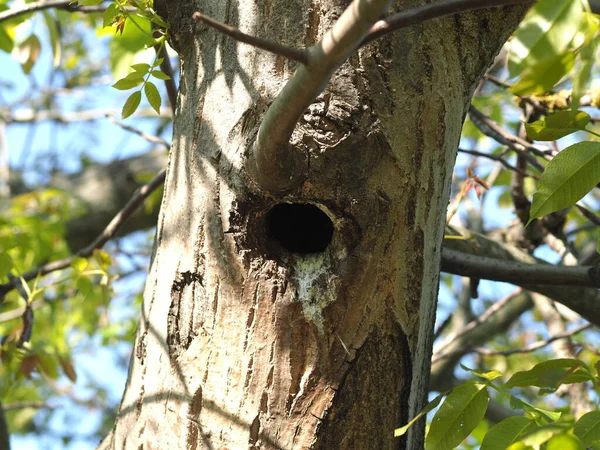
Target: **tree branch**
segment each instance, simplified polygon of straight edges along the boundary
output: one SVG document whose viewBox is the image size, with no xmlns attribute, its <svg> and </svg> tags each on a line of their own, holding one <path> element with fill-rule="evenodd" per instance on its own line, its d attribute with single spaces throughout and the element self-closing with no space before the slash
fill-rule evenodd
<svg viewBox="0 0 600 450">
<path fill-rule="evenodd" d="M 543 171 L 543 167 L 533 156 L 528 153 L 530 151 L 541 157 L 547 158 L 546 149 L 541 150 L 536 146 L 503 129 L 498 123 L 471 105 L 468 111 L 472 121 L 475 125 L 482 133 L 498 142 L 507 146 L 521 154 L 524 154 L 530 164 L 538 170 Z"/>
<path fill-rule="evenodd" d="M 203 23 L 238 41 L 273 53 L 303 64 L 309 64 L 307 51 L 284 46 L 275 42 L 252 36 L 244 33 L 240 30 L 211 18 L 197 11 L 191 17 L 199 23 Z"/>
<path fill-rule="evenodd" d="M 533 4 L 537 0 L 441 0 L 423 6 L 394 14 L 375 23 L 361 44 L 361 46 L 365 45 L 370 42 L 387 34 L 400 29 L 422 23 L 429 20 L 455 14 L 464 12 L 510 5 L 525 4 Z"/>
<path fill-rule="evenodd" d="M 308 106 L 324 89 L 333 73 L 358 46 L 375 22 L 389 7 L 391 0 L 354 0 L 320 42 L 308 49 L 308 63 L 299 66 L 268 109 L 261 123 L 255 143 L 250 152 L 246 165 L 247 171 L 257 184 L 263 188 L 272 191 L 284 191 L 296 185 L 304 176 L 305 158 L 289 145 L 289 139 L 298 121 Z"/>
<path fill-rule="evenodd" d="M 600 302 L 600 291 L 596 288 L 589 288 L 573 281 L 578 280 L 589 286 L 598 286 L 600 278 L 598 267 L 576 267 L 554 266 L 521 251 L 510 245 L 495 241 L 483 235 L 451 226 L 450 231 L 458 234 L 459 238 L 444 238 L 444 248 L 442 254 L 442 271 L 485 279 L 509 282 L 534 292 L 542 294 L 566 306 L 594 324 L 600 326 L 600 310 L 597 306 Z M 569 286 L 561 286 L 550 284 L 549 273 L 554 277 L 560 277 Z M 541 268 L 542 265 L 549 268 Z"/>
<path fill-rule="evenodd" d="M 511 283 L 519 285 L 526 283 L 531 284 L 561 285 L 566 286 L 570 285 L 600 288 L 600 279 L 597 274 L 594 266 L 581 266 L 577 267 L 569 266 L 557 266 L 549 264 L 531 264 L 512 261 L 501 261 L 495 258 L 474 255 L 444 248 L 442 256 L 442 271 L 458 275 Z"/>
<path fill-rule="evenodd" d="M 72 12 L 92 13 L 104 11 L 107 8 L 100 6 L 78 6 L 72 3 L 72 0 L 45 0 L 37 2 L 29 3 L 15 8 L 11 8 L 5 11 L 0 12 L 0 23 L 26 14 L 42 10 L 54 8 L 59 9 L 63 9 Z"/>
<path fill-rule="evenodd" d="M 541 177 L 527 173 L 520 169 L 510 164 L 500 156 L 495 155 L 481 152 L 472 150 L 463 149 L 459 148 L 457 152 L 463 153 L 496 161 L 503 165 L 506 169 L 520 173 L 523 177 L 530 177 L 539 180 Z"/>
<path fill-rule="evenodd" d="M 481 315 L 463 326 L 456 332 L 447 334 L 441 344 L 435 346 L 432 359 L 431 376 L 431 388 L 437 390 L 444 390 L 450 387 L 446 384 L 450 381 L 446 375 L 452 372 L 462 356 L 470 352 L 475 344 L 489 341 L 497 335 L 506 331 L 522 314 L 533 306 L 531 295 L 519 289 L 519 292 L 510 295 L 493 304 Z"/>
<path fill-rule="evenodd" d="M 89 245 L 83 248 L 70 257 L 55 261 L 45 264 L 34 270 L 24 273 L 18 278 L 13 278 L 8 282 L 0 285 L 0 305 L 4 300 L 6 293 L 17 287 L 17 281 L 23 280 L 28 281 L 40 276 L 69 267 L 74 257 L 82 257 L 86 258 L 92 255 L 94 250 L 102 248 L 105 243 L 114 236 L 124 223 L 137 209 L 148 196 L 156 189 L 164 184 L 166 169 L 162 169 L 150 182 L 138 189 L 131 199 L 128 202 L 110 222 L 99 236 Z"/>
</svg>

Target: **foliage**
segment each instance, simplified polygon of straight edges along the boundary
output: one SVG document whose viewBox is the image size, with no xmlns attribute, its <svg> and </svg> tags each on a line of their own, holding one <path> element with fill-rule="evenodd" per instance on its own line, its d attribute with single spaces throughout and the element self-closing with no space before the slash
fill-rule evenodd
<svg viewBox="0 0 600 450">
<path fill-rule="evenodd" d="M 521 225 L 545 224 L 561 213 L 564 226 L 555 234 L 569 234 L 572 246 L 582 250 L 597 238 L 586 230 L 597 227 L 572 206 L 580 201 L 593 215 L 598 209 L 597 185 L 600 181 L 600 150 L 594 110 L 599 107 L 596 62 L 600 22 L 584 0 L 544 0 L 537 2 L 508 44 L 508 84 L 499 87 L 484 83 L 472 104 L 505 130 L 524 127 L 533 150 L 528 166 L 491 132 L 485 137 L 475 119 L 466 121 L 462 145 L 483 150 L 472 158 L 460 157 L 457 164 L 454 200 L 447 219 L 467 221 L 474 215 L 487 226 L 507 227 L 507 209 L 501 219 L 496 211 L 515 207 L 515 185 L 531 200 Z M 117 312 L 120 300 L 115 300 L 114 282 L 128 273 L 118 261 L 127 252 L 118 246 L 94 253 L 90 259 L 74 258 L 68 268 L 24 283 L 19 277 L 44 263 L 69 257 L 74 249 L 68 248 L 67 223 L 88 213 L 78 199 L 61 190 L 29 185 L 25 193 L 0 200 L 4 208 L 0 221 L 0 284 L 16 279 L 19 289 L 9 291 L 0 305 L 0 358 L 0 399 L 5 407 L 24 402 L 41 402 L 43 407 L 27 406 L 6 411 L 12 433 L 47 433 L 54 413 L 52 401 L 69 395 L 87 408 L 110 410 L 110 389 L 92 381 L 83 388 L 93 393 L 83 401 L 72 393 L 72 386 L 81 387 L 80 355 L 99 343 L 130 349 L 136 324 L 132 300 Z M 402 436 L 411 424 L 439 406 L 430 422 L 426 448 L 539 449 L 600 448 L 600 411 L 591 410 L 577 418 L 565 402 L 552 395 L 580 384 L 597 400 L 600 364 L 582 338 L 576 358 L 558 358 L 550 352 L 528 353 L 518 357 L 495 355 L 467 359 L 480 368 L 468 371 L 474 378 L 437 396 L 411 423 L 395 431 Z M 50 9 L 28 13 L 0 22 L 0 50 L 11 55 L 20 65 L 23 77 L 33 78 L 46 57 L 51 60 L 51 73 L 62 79 L 59 89 L 92 91 L 95 84 L 113 85 L 113 94 L 133 90 L 126 99 L 112 97 L 111 102 L 120 104 L 121 117 L 134 119 L 145 101 L 160 115 L 162 103 L 161 82 L 172 78 L 160 68 L 165 59 L 159 55 L 167 46 L 169 27 L 153 10 L 151 2 L 80 0 L 77 5 L 102 8 L 86 14 Z M 500 351 L 539 341 L 546 335 L 544 318 L 535 312 L 515 321 L 511 330 L 470 343 L 469 349 L 484 345 Z M 443 275 L 440 314 L 461 326 L 456 310 L 464 307 L 464 290 L 477 291 L 477 280 L 466 288 L 459 278 Z M 479 303 L 473 302 L 474 316 L 485 312 L 506 290 L 481 282 Z M 67 107 L 53 95 L 43 94 L 26 104 L 35 110 L 59 110 Z M 491 402 L 523 413 L 494 423 L 484 418 Z M 57 167 L 42 171 L 40 157 L 29 170 L 37 172 L 45 184 Z M 148 241 L 144 238 L 134 249 L 145 254 L 142 265 L 147 261 Z M 12 126 L 9 110 L 13 105 L 2 105 L 0 117 Z M 96 426 L 94 438 L 102 434 L 111 417 L 109 411 L 103 424 Z M 10 10 L 17 4 L 0 0 L 0 12 Z M 544 248 L 550 259 L 564 257 L 564 253 Z M 437 342 L 453 337 L 441 326 Z M 78 167 L 88 165 L 89 154 L 76 159 Z M 164 121 L 153 129 L 156 135 L 164 132 Z M 524 247 L 533 248 L 540 244 L 531 238 Z M 110 68 L 110 82 L 100 81 Z M 525 173 L 520 186 L 515 173 Z M 99 146 L 94 159 L 105 150 Z M 544 172 L 535 172 L 535 162 Z M 507 75 L 501 68 L 495 75 Z M 66 151 L 59 159 L 69 159 Z M 477 201 L 468 194 L 476 192 Z"/>
<path fill-rule="evenodd" d="M 600 448 L 600 411 L 591 411 L 576 420 L 573 416 L 562 411 L 551 411 L 531 404 L 512 394 L 509 389 L 517 387 L 521 388 L 538 387 L 541 396 L 556 392 L 562 385 L 578 383 L 589 383 L 600 395 L 600 359 L 597 359 L 594 370 L 581 360 L 567 359 L 556 359 L 541 362 L 529 370 L 516 372 L 504 383 L 497 382 L 503 375 L 497 370 L 485 372 L 461 367 L 484 381 L 465 383 L 445 393 L 441 394 L 429 403 L 426 408 L 407 425 L 394 431 L 396 436 L 403 436 L 415 422 L 438 405 L 445 396 L 444 401 L 432 419 L 426 439 L 426 450 L 450 450 L 455 448 L 469 436 L 484 417 L 489 403 L 489 390 L 494 390 L 509 400 L 510 409 L 523 411 L 524 416 L 511 416 L 493 425 L 486 433 L 481 443 L 481 450 L 528 449 L 540 448 L 547 449 L 577 450 L 585 448 Z"/>
</svg>

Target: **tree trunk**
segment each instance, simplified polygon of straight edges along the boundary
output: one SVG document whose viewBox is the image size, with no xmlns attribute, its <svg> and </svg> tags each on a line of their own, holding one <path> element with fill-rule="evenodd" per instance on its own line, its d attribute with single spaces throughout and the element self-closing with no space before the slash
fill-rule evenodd
<svg viewBox="0 0 600 450">
<path fill-rule="evenodd" d="M 195 9 L 244 31 L 291 46 L 307 47 L 316 43 L 349 3 L 343 0 L 188 1 L 169 1 L 169 19 L 183 64 L 172 149 L 154 251 L 128 381 L 115 428 L 103 443 L 103 448 L 128 449 L 417 449 L 422 447 L 422 425 L 407 440 L 394 438 L 393 431 L 421 408 L 426 398 L 438 281 L 439 263 L 450 177 L 466 107 L 476 83 L 524 12 L 521 6 L 455 16 L 399 31 L 361 49 L 343 65 L 297 126 L 290 142 L 307 163 L 299 184 L 286 192 L 265 192 L 255 185 L 244 170 L 244 160 L 265 111 L 293 71 L 295 63 L 236 42 L 190 19 Z M 395 10 L 408 9 L 424 2 L 396 1 Z"/>
</svg>

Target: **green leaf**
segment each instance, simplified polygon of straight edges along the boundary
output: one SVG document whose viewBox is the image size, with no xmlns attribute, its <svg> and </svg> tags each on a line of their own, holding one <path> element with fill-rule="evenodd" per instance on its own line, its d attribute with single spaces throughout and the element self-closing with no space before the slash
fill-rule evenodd
<svg viewBox="0 0 600 450">
<path fill-rule="evenodd" d="M 534 193 L 530 214 L 529 223 L 535 218 L 544 216 L 550 213 L 573 205 L 589 192 L 600 180 L 600 142 L 580 142 L 564 149 L 548 164 L 541 177 L 538 186 L 538 191 Z"/>
<path fill-rule="evenodd" d="M 600 411 L 592 411 L 583 415 L 575 424 L 574 429 L 574 433 L 581 441 L 584 447 L 588 447 L 596 442 L 600 442 Z"/>
<path fill-rule="evenodd" d="M 156 86 L 151 82 L 149 81 L 145 84 L 144 91 L 150 104 L 157 114 L 160 114 L 160 109 L 162 101 L 160 94 Z"/>
<path fill-rule="evenodd" d="M 75 270 L 75 271 L 79 273 L 83 271 L 87 267 L 89 262 L 87 258 L 77 257 L 77 256 L 72 259 L 70 266 Z"/>
<path fill-rule="evenodd" d="M 509 69 L 511 77 L 519 76 L 527 67 L 536 66 L 542 61 L 562 54 L 567 51 L 572 40 L 579 30 L 583 19 L 584 9 L 580 0 L 541 0 L 532 7 L 513 36 L 511 42 L 509 58 Z"/>
<path fill-rule="evenodd" d="M 532 420 L 526 417 L 520 416 L 514 416 L 503 420 L 492 427 L 485 436 L 480 450 L 503 450 L 507 448 L 513 443 L 524 433 L 529 430 L 530 432 L 536 425 Z"/>
<path fill-rule="evenodd" d="M 104 0 L 78 0 L 78 5 L 81 6 L 96 6 L 101 4 Z"/>
<path fill-rule="evenodd" d="M 574 359 L 558 359 L 541 362 L 528 371 L 517 372 L 509 379 L 505 385 L 506 388 L 531 386 L 555 388 L 562 384 L 569 384 L 591 380 L 592 376 L 585 369 L 585 365 L 582 361 Z M 579 369 L 584 368 L 584 370 Z"/>
<path fill-rule="evenodd" d="M 565 432 L 569 425 L 564 423 L 553 423 L 545 425 L 535 428 L 530 432 L 522 433 L 525 435 L 520 438 L 520 442 L 530 446 L 539 446 L 544 443 L 550 440 L 554 436 Z"/>
<path fill-rule="evenodd" d="M 149 71 L 151 67 L 149 64 L 145 63 L 138 63 L 140 64 L 135 64 L 130 67 L 136 72 L 140 72 L 139 73 L 145 74 Z"/>
<path fill-rule="evenodd" d="M 120 11 L 116 5 L 115 3 L 111 3 L 106 9 L 103 18 L 103 27 L 111 26 L 115 23 L 115 19 L 120 15 Z"/>
<path fill-rule="evenodd" d="M 551 411 L 538 407 L 536 407 L 512 395 L 511 394 L 509 403 L 512 410 L 523 410 L 527 415 L 527 416 L 532 418 L 538 423 L 544 424 L 551 422 L 555 422 L 561 418 L 562 412 L 557 412 Z"/>
<path fill-rule="evenodd" d="M 555 112 L 535 122 L 529 124 L 525 124 L 528 136 L 532 139 L 540 141 L 554 141 L 577 131 L 584 130 L 590 121 L 590 115 L 582 111 L 578 111 L 574 112 L 569 110 L 564 110 Z"/>
<path fill-rule="evenodd" d="M 0 24 L 0 50 L 9 53 L 13 51 L 14 45 L 13 37 L 9 33 L 5 25 Z"/>
<path fill-rule="evenodd" d="M 14 265 L 12 259 L 8 253 L 4 252 L 0 252 L 0 278 L 7 276 L 7 275 L 12 269 Z"/>
<path fill-rule="evenodd" d="M 584 42 L 582 45 L 578 56 L 581 61 L 581 66 L 579 70 L 575 71 L 571 99 L 571 110 L 578 110 L 580 103 L 580 99 L 588 85 L 590 80 L 592 71 L 595 61 L 595 56 L 597 48 L 597 43 L 595 37 L 598 31 L 600 22 L 597 17 L 592 14 L 586 13 L 584 15 L 585 22 Z"/>
<path fill-rule="evenodd" d="M 584 450 L 581 441 L 577 437 L 567 433 L 563 433 L 558 435 L 553 436 L 546 444 L 545 450 Z"/>
<path fill-rule="evenodd" d="M 477 425 L 484 415 L 488 405 L 489 397 L 486 384 L 467 383 L 459 386 L 452 390 L 433 418 L 426 440 L 426 450 L 452 450 L 465 439 Z"/>
<path fill-rule="evenodd" d="M 121 79 L 128 73 L 134 61 L 138 61 L 145 56 L 144 53 L 154 45 L 154 40 L 152 36 L 151 24 L 149 20 L 136 16 L 135 19 L 129 18 L 122 34 L 113 36 L 113 38 L 109 45 L 111 51 L 110 56 L 111 69 L 114 79 Z"/>
<path fill-rule="evenodd" d="M 20 63 L 25 74 L 29 74 L 37 61 L 41 53 L 41 43 L 38 37 L 34 34 L 32 34 L 14 49 L 13 52 L 16 58 Z"/>
<path fill-rule="evenodd" d="M 132 115 L 136 110 L 140 103 L 141 99 L 141 91 L 137 91 L 131 94 L 125 103 L 122 110 L 122 120 Z"/>
<path fill-rule="evenodd" d="M 93 253 L 93 257 L 98 263 L 103 270 L 107 270 L 112 264 L 112 260 L 109 254 L 99 249 L 95 249 Z"/>
<path fill-rule="evenodd" d="M 409 423 L 404 426 L 399 428 L 394 431 L 394 436 L 396 437 L 403 436 L 414 423 L 429 412 L 439 405 L 442 399 L 447 393 L 442 393 L 437 396 L 424 407 L 422 411 L 413 418 Z"/>
<path fill-rule="evenodd" d="M 556 55 L 551 57 L 530 66 L 521 74 L 519 81 L 512 85 L 509 91 L 518 96 L 522 96 L 536 94 L 543 94 L 549 91 L 573 68 L 575 61 L 575 54 L 569 51 L 565 53 Z"/>
<path fill-rule="evenodd" d="M 50 378 L 55 380 L 60 376 L 58 368 L 59 364 L 58 358 L 54 355 L 46 353 L 41 353 L 38 355 L 39 359 L 39 363 L 37 367 L 46 375 Z"/>
<path fill-rule="evenodd" d="M 129 74 L 124 78 L 119 80 L 111 86 L 119 90 L 127 90 L 138 86 L 142 84 L 144 80 L 143 78 L 143 74 L 138 72 L 133 72 Z"/>
<path fill-rule="evenodd" d="M 76 382 L 77 378 L 77 376 L 74 368 L 71 362 L 68 360 L 64 358 L 59 358 L 59 361 L 65 375 L 74 383 Z"/>
<path fill-rule="evenodd" d="M 59 67 L 61 60 L 62 46 L 61 48 L 60 34 L 58 28 L 57 21 L 47 10 L 42 11 L 48 30 L 49 38 L 53 53 L 53 66 L 55 69 Z"/>
<path fill-rule="evenodd" d="M 153 70 L 152 72 L 151 70 L 151 75 L 155 78 L 165 81 L 166 80 L 170 80 L 171 78 L 170 76 L 159 70 Z"/>
<path fill-rule="evenodd" d="M 460 367 L 476 376 L 483 378 L 487 380 L 492 381 L 497 378 L 503 375 L 501 372 L 496 370 L 488 371 L 482 371 L 471 369 L 467 367 L 460 363 Z"/>
</svg>

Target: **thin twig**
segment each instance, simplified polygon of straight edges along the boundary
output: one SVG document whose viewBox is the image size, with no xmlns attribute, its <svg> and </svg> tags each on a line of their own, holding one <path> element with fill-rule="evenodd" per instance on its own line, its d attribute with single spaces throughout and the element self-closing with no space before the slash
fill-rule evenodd
<svg viewBox="0 0 600 450">
<path fill-rule="evenodd" d="M 95 6 L 78 6 L 73 4 L 72 0 L 45 0 L 37 2 L 24 4 L 22 6 L 16 7 L 0 12 L 0 23 L 26 14 L 42 10 L 54 8 L 65 10 L 70 12 L 93 13 L 102 12 L 106 10 L 106 6 L 99 5 Z M 134 10 L 133 8 L 127 8 L 129 9 Z"/>
<path fill-rule="evenodd" d="M 376 39 L 399 29 L 419 24 L 429 20 L 464 12 L 503 6 L 521 4 L 533 4 L 537 0 L 442 0 L 416 8 L 400 12 L 392 15 L 375 23 L 361 44 L 362 46 Z"/>
<path fill-rule="evenodd" d="M 173 115 L 175 116 L 177 96 L 177 92 L 178 90 L 174 80 L 174 72 L 165 43 L 154 45 L 154 47 L 158 58 L 162 59 L 160 66 L 162 72 L 169 76 L 170 79 L 164 80 L 165 87 L 167 91 L 167 94 Z M 155 29 L 154 34 L 154 38 L 160 38 L 162 33 L 161 30 Z M 153 24 L 153 26 L 157 26 Z"/>
<path fill-rule="evenodd" d="M 456 354 L 462 355 L 468 353 L 475 353 L 487 356 L 508 356 L 514 354 L 519 354 L 533 352 L 550 344 L 555 341 L 573 336 L 592 327 L 592 324 L 588 323 L 575 328 L 574 329 L 557 334 L 549 338 L 524 347 L 501 351 L 492 350 L 482 347 L 476 347 L 469 349 L 458 349 L 454 351 L 434 357 L 431 361 L 436 362 L 442 359 L 448 358 Z"/>
<path fill-rule="evenodd" d="M 475 126 L 486 135 L 518 152 L 527 154 L 530 151 L 539 156 L 549 159 L 547 152 L 551 151 L 545 147 L 539 147 L 532 144 L 507 131 L 495 121 L 480 111 L 471 104 L 468 111 L 471 119 Z M 539 170 L 543 172 L 543 166 L 529 154 L 528 161 Z"/>
<path fill-rule="evenodd" d="M 203 23 L 214 28 L 220 32 L 236 40 L 273 53 L 304 64 L 308 64 L 308 53 L 306 50 L 293 48 L 284 46 L 275 42 L 252 36 L 244 33 L 238 29 L 226 24 L 222 23 L 203 14 L 197 11 L 191 17 L 199 23 Z"/>
<path fill-rule="evenodd" d="M 38 409 L 42 408 L 52 410 L 56 407 L 51 406 L 46 403 L 42 401 L 21 401 L 19 402 L 14 402 L 6 404 L 2 404 L 2 408 L 6 411 L 18 409 L 30 408 L 34 408 Z"/>
<path fill-rule="evenodd" d="M 458 151 L 459 152 L 479 157 L 483 157 L 500 163 L 506 168 L 513 171 L 521 173 L 525 177 L 530 177 L 538 180 L 541 178 L 537 175 L 534 175 L 527 173 L 516 167 L 511 165 L 505 160 L 499 156 L 494 155 L 480 152 L 472 150 L 468 150 L 459 148 Z"/>
<path fill-rule="evenodd" d="M 591 211 L 581 202 L 577 202 L 575 205 L 582 214 L 596 226 L 600 226 L 600 217 L 595 214 Z"/>
<path fill-rule="evenodd" d="M 107 119 L 116 125 L 120 127 L 125 130 L 135 134 L 152 143 L 156 143 L 164 146 L 167 150 L 170 149 L 170 144 L 165 140 L 157 136 L 150 135 L 138 129 L 131 126 L 125 124 L 119 121 L 112 115 L 106 115 Z"/>
<path fill-rule="evenodd" d="M 112 238 L 126 221 L 139 207 L 146 198 L 154 191 L 163 184 L 165 179 L 166 169 L 163 169 L 148 183 L 139 188 L 123 208 L 117 213 L 99 236 L 89 245 L 81 249 L 70 257 L 48 263 L 21 275 L 21 278 L 27 281 L 70 266 L 75 257 L 81 257 L 86 258 L 92 255 L 94 250 L 102 248 L 106 242 Z M 0 285 L 0 304 L 4 301 L 6 293 L 18 287 L 14 280 L 8 282 Z"/>
</svg>

